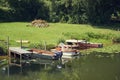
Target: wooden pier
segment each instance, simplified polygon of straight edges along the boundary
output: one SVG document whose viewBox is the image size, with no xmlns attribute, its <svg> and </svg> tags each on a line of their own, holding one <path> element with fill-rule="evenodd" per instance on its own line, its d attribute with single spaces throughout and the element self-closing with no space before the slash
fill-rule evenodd
<svg viewBox="0 0 120 80">
<path fill-rule="evenodd" d="M 9 47 L 9 64 L 11 65 L 22 66 L 22 62 L 23 56 L 24 55 L 29 58 L 29 56 L 33 53 L 29 51 L 26 51 L 26 50 L 19 48 L 21 47 Z M 20 62 L 16 63 L 17 62 L 12 62 L 12 60 L 18 60 Z"/>
</svg>

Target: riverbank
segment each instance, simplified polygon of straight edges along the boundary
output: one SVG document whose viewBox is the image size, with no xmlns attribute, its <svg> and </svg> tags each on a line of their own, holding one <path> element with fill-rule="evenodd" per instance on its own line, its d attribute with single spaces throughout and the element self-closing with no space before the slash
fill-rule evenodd
<svg viewBox="0 0 120 80">
<path fill-rule="evenodd" d="M 101 47 L 103 48 L 89 48 L 91 49 L 80 50 L 80 53 L 84 55 L 85 54 L 89 54 L 94 52 L 99 53 L 107 53 L 111 54 L 116 53 L 120 53 L 120 44 L 110 44 L 112 45 Z M 8 58 L 7 54 L 6 56 L 0 56 L 0 60 L 7 59 L 8 59 Z"/>
<path fill-rule="evenodd" d="M 10 41 L 9 42 L 10 45 L 8 46 L 20 46 L 20 43 L 16 42 L 18 40 L 26 40 L 30 42 L 28 43 L 24 43 L 23 46 L 34 47 L 35 47 L 39 48 L 44 49 L 44 45 L 46 44 L 47 45 L 46 48 L 49 49 L 55 46 L 59 44 L 57 43 L 63 42 L 67 39 L 85 39 L 90 42 L 97 43 L 103 43 L 104 47 L 99 49 L 100 48 L 94 49 L 90 49 L 86 51 L 90 51 L 105 52 L 119 52 L 120 48 L 120 45 L 118 44 L 113 44 L 113 40 L 119 42 L 120 40 L 120 31 L 113 28 L 116 28 L 114 27 L 112 28 L 111 26 L 94 26 L 87 24 L 76 24 L 58 23 L 49 23 L 50 26 L 46 28 L 31 27 L 27 27 L 25 26 L 29 24 L 29 22 L 8 22 L 4 23 L 0 23 L 0 34 L 4 34 L 2 35 L 0 35 L 0 47 L 7 48 L 6 41 L 7 43 L 7 37 L 9 36 Z M 5 51 L 7 50 L 2 50 Z"/>
<path fill-rule="evenodd" d="M 29 61 L 26 62 L 26 66 L 16 67 L 18 66 L 8 65 L 3 62 L 8 59 L 8 56 L 0 56 L 0 61 L 1 61 L 0 65 L 1 64 L 5 66 L 0 67 L 0 80 L 120 80 L 120 53 L 119 55 L 120 49 L 120 8 L 120 0 L 113 1 L 113 0 L 77 0 L 1 0 L 0 2 L 0 55 L 7 55 L 8 51 L 8 47 L 14 47 L 18 47 L 22 46 L 26 47 L 42 49 L 46 49 L 48 50 L 58 45 L 58 43 L 63 42 L 68 39 L 75 39 L 79 40 L 83 39 L 89 42 L 97 43 L 101 43 L 103 44 L 103 48 L 93 48 L 84 50 L 80 50 L 81 54 L 83 54 L 83 56 L 79 56 L 73 60 L 69 61 L 64 60 L 66 63 L 62 63 L 62 59 L 61 62 L 56 63 L 53 61 L 48 64 L 38 61 L 38 62 L 42 64 L 32 64 L 31 65 Z M 14 21 L 28 21 L 33 19 L 34 18 L 39 18 L 54 22 L 66 22 L 64 23 L 49 23 L 50 26 L 46 28 L 42 28 L 31 26 L 30 28 L 30 22 L 11 22 Z M 92 23 L 96 24 L 105 23 L 110 23 L 109 26 L 104 25 L 100 26 L 95 26 L 88 24 L 66 24 L 69 23 Z M 19 60 L 9 59 L 14 61 L 12 62 L 22 63 L 22 60 L 18 61 Z M 45 24 L 38 24 L 35 26 L 42 26 Z M 112 23 L 118 23 L 118 25 L 112 25 Z M 21 45 L 21 41 L 22 39 L 24 43 Z M 17 58 L 18 56 L 13 54 L 13 56 Z M 12 21 L 10 22 L 1 22 L 2 21 Z M 25 57 L 29 58 L 29 54 Z M 41 22 L 46 24 L 46 22 L 45 21 Z M 20 59 L 24 58 L 20 56 Z M 9 40 L 8 42 L 8 35 L 9 36 Z M 48 60 L 47 63 L 49 62 Z"/>
<path fill-rule="evenodd" d="M 106 53 L 111 54 L 116 53 L 120 53 L 120 44 L 112 44 L 108 46 L 104 46 L 103 48 L 94 48 L 83 50 L 80 52 L 83 54 L 89 54 L 94 52 L 99 53 Z"/>
</svg>

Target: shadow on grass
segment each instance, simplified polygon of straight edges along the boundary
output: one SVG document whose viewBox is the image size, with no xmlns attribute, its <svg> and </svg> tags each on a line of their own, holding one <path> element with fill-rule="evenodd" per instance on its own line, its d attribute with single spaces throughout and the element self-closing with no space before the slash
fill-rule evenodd
<svg viewBox="0 0 120 80">
<path fill-rule="evenodd" d="M 109 29 L 117 31 L 120 31 L 120 22 L 118 22 L 116 23 L 103 24 L 89 24 L 91 25 L 95 28 L 96 28 Z"/>
</svg>

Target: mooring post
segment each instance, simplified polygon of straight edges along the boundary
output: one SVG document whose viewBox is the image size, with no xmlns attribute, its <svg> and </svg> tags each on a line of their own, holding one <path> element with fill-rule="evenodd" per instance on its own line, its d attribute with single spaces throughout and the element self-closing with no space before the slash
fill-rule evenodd
<svg viewBox="0 0 120 80">
<path fill-rule="evenodd" d="M 9 66 L 11 62 L 11 57 L 9 49 L 9 35 L 7 38 L 7 47 L 8 59 L 8 76 L 9 78 L 10 69 L 9 71 Z"/>
<path fill-rule="evenodd" d="M 7 49 L 8 57 L 10 57 L 9 46 L 9 37 L 7 37 Z"/>
<path fill-rule="evenodd" d="M 21 49 L 22 47 L 22 40 L 21 38 L 20 43 Z"/>
<path fill-rule="evenodd" d="M 46 42 L 44 40 L 44 47 L 46 51 Z"/>
<path fill-rule="evenodd" d="M 20 54 L 20 66 L 22 66 L 22 54 Z"/>
<path fill-rule="evenodd" d="M 22 54 L 20 54 L 20 67 L 21 71 L 20 71 L 22 74 Z"/>
<path fill-rule="evenodd" d="M 9 36 L 7 39 L 7 49 L 8 57 L 9 61 L 8 59 L 8 64 L 12 63 L 11 62 L 11 56 L 9 48 Z"/>
<path fill-rule="evenodd" d="M 47 64 L 45 64 L 45 69 L 47 69 Z"/>
</svg>

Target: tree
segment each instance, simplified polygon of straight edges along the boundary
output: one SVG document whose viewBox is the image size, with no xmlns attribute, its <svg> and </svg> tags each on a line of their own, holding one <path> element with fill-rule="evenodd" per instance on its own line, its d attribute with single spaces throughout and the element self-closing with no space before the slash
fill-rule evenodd
<svg viewBox="0 0 120 80">
<path fill-rule="evenodd" d="M 12 8 L 12 12 L 14 13 L 14 18 L 15 16 L 16 20 L 23 20 L 21 21 L 26 20 L 32 20 L 36 18 L 47 19 L 48 19 L 47 7 L 45 6 L 44 2 L 41 1 L 43 0 L 8 0 L 8 2 L 11 8 Z"/>
<path fill-rule="evenodd" d="M 86 0 L 73 0 L 72 5 L 72 12 L 71 17 L 73 18 L 72 22 L 75 23 L 87 23 L 88 22 L 87 13 L 86 15 L 87 7 L 88 2 L 87 4 Z"/>
<path fill-rule="evenodd" d="M 51 21 L 65 22 L 70 23 L 87 23 L 86 7 L 86 0 L 49 0 L 51 1 L 51 5 L 50 8 L 51 6 L 50 12 L 51 14 L 50 15 Z"/>
<path fill-rule="evenodd" d="M 0 3 L 3 7 L 6 6 L 10 9 L 8 11 L 0 10 L 0 15 L 4 15 L 2 14 L 7 13 L 4 17 L 2 16 L 0 16 L 3 19 L 8 19 L 16 21 L 29 21 L 34 19 L 37 18 L 48 20 L 50 20 L 52 22 L 59 22 L 72 23 L 76 23 L 78 24 L 83 23 L 100 24 L 106 24 L 110 23 L 111 19 L 111 16 L 115 16 L 118 20 L 120 17 L 120 0 L 1 0 Z M 9 19 L 8 17 L 9 15 Z"/>
<path fill-rule="evenodd" d="M 0 0 L 0 7 L 9 7 L 7 0 Z"/>
<path fill-rule="evenodd" d="M 120 11 L 120 1 L 118 0 L 88 0 L 88 10 L 87 11 L 89 22 L 93 24 L 108 24 L 109 23 L 111 19 L 111 15 L 117 13 L 115 12 Z"/>
</svg>

